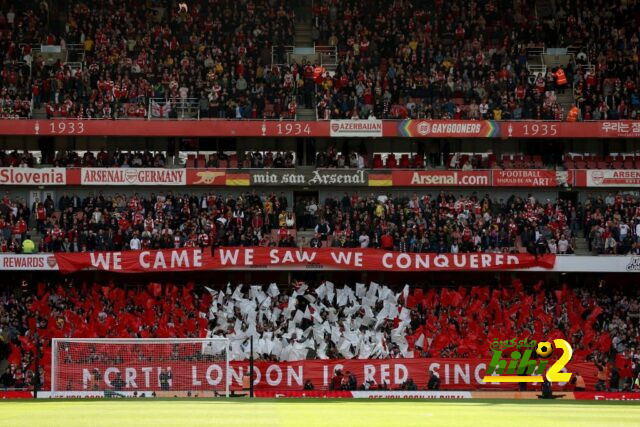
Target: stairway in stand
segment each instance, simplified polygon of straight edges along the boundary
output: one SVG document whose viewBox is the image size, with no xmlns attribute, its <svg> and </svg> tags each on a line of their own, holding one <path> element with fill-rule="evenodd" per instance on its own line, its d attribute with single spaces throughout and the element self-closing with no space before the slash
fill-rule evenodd
<svg viewBox="0 0 640 427">
<path fill-rule="evenodd" d="M 296 14 L 295 35 L 295 49 L 308 48 L 312 53 L 314 48 L 314 43 L 312 37 L 312 1 L 305 1 L 304 4 L 295 9 Z M 302 121 L 315 121 L 317 118 L 315 108 L 310 109 L 304 108 L 299 104 L 296 111 L 296 119 Z"/>
</svg>

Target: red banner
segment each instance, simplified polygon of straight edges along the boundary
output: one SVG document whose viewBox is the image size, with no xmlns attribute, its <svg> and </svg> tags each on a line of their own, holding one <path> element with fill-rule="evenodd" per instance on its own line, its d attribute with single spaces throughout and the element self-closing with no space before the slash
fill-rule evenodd
<svg viewBox="0 0 640 427">
<path fill-rule="evenodd" d="M 141 273 L 175 271 L 194 271 L 257 268 L 276 269 L 290 269 L 294 268 L 311 269 L 379 271 L 449 271 L 526 269 L 536 267 L 550 269 L 554 267 L 555 255 L 548 255 L 537 257 L 527 254 L 478 253 L 440 254 L 399 253 L 375 249 L 346 249 L 332 248 L 310 249 L 253 247 L 217 248 L 212 255 L 211 251 L 190 248 L 167 250 L 75 253 L 56 253 L 55 258 L 61 272 L 68 273 L 86 269 L 128 273 Z"/>
<path fill-rule="evenodd" d="M 195 137 L 331 137 L 330 121 L 320 121 L 204 120 L 109 120 L 14 120 L 0 120 L 0 135 L 93 136 L 160 136 Z M 514 138 L 640 138 L 640 121 L 598 121 L 569 123 L 565 122 L 527 121 L 511 122 L 499 121 L 399 120 L 384 120 L 382 124 L 382 136 L 389 138 L 401 137 L 416 138 L 445 137 L 452 138 L 485 138 L 489 137 Z M 339 132 L 334 136 L 344 136 Z"/>
<path fill-rule="evenodd" d="M 613 121 L 567 122 L 552 122 L 522 121 L 520 122 L 500 122 L 500 137 L 505 138 L 614 138 L 636 138 L 640 137 L 640 121 Z"/>
<path fill-rule="evenodd" d="M 335 372 L 339 369 L 344 373 L 351 372 L 356 376 L 358 386 L 368 381 L 379 385 L 386 383 L 390 389 L 397 389 L 410 377 L 420 389 L 426 389 L 431 369 L 439 375 L 441 390 L 514 390 L 518 388 L 518 383 L 486 383 L 482 382 L 489 360 L 480 359 L 444 358 L 427 359 L 373 359 L 307 360 L 295 362 L 278 362 L 258 361 L 254 363 L 255 380 L 254 385 L 257 390 L 301 390 L 307 380 L 311 381 L 315 390 L 325 390 L 329 388 Z M 224 362 L 186 361 L 148 361 L 140 362 L 136 359 L 129 362 L 115 363 L 98 362 L 76 363 L 66 363 L 62 360 L 56 367 L 56 384 L 63 385 L 64 389 L 78 391 L 91 390 L 92 386 L 100 390 L 113 389 L 113 381 L 119 373 L 123 381 L 122 391 L 160 391 L 160 372 L 172 371 L 171 380 L 168 389 L 177 391 L 225 389 Z M 597 368 L 591 362 L 569 362 L 566 367 L 568 372 L 579 371 L 584 378 L 588 389 L 593 390 L 597 379 Z M 242 388 L 244 376 L 248 375 L 248 362 L 231 362 L 229 372 L 232 390 Z M 562 389 L 566 384 L 560 383 L 553 386 L 557 390 Z M 528 384 L 529 389 L 539 388 L 540 384 Z M 95 381 L 94 375 L 96 368 L 99 380 Z"/>
<path fill-rule="evenodd" d="M 558 182 L 556 170 L 513 170 L 494 170 L 492 184 L 496 187 L 558 187 Z"/>
<path fill-rule="evenodd" d="M 187 169 L 187 185 L 192 186 L 226 186 L 226 169 Z"/>
<path fill-rule="evenodd" d="M 422 170 L 418 171 L 408 170 L 394 170 L 392 173 L 392 180 L 393 186 L 428 186 L 432 187 L 461 186 L 477 187 L 482 186 L 491 186 L 491 171 L 486 170 L 476 171 L 442 170 Z"/>
</svg>

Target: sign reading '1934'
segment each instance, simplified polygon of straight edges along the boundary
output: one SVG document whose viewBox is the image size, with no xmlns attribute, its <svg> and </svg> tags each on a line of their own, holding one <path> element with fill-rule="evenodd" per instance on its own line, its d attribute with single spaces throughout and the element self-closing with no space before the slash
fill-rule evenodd
<svg viewBox="0 0 640 427">
<path fill-rule="evenodd" d="M 285 184 L 290 185 L 318 186 L 353 185 L 368 185 L 368 180 L 367 172 L 363 170 L 316 170 L 309 172 L 302 172 L 291 170 L 265 170 L 255 171 L 251 170 L 251 181 L 253 185 L 281 185 Z"/>
</svg>

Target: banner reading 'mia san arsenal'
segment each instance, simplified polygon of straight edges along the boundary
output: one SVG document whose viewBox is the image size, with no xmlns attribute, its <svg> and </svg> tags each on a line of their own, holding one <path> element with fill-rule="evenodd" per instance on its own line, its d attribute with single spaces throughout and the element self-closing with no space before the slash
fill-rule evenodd
<svg viewBox="0 0 640 427">
<path fill-rule="evenodd" d="M 457 390 L 496 389 L 513 390 L 518 388 L 518 383 L 482 383 L 489 359 L 437 358 L 417 359 L 377 359 L 307 360 L 292 362 L 278 362 L 256 361 L 254 366 L 256 390 L 302 390 L 306 381 L 310 380 L 316 390 L 327 390 L 337 369 L 354 372 L 359 385 L 370 381 L 379 385 L 386 383 L 390 389 L 397 389 L 410 377 L 420 389 L 426 389 L 430 370 L 436 371 L 440 378 L 440 390 Z M 164 362 L 141 362 L 136 359 L 119 363 L 64 363 L 62 359 L 56 366 L 56 384 L 62 384 L 67 390 L 82 391 L 95 387 L 99 390 L 113 390 L 115 377 L 119 374 L 123 381 L 122 391 L 161 391 L 159 373 L 171 370 L 172 378 L 165 390 L 179 391 L 224 390 L 225 381 L 225 362 L 184 361 L 168 360 Z M 593 390 L 597 379 L 597 370 L 594 363 L 571 361 L 565 366 L 568 372 L 579 372 L 584 377 L 587 390 Z M 229 370 L 231 389 L 241 389 L 243 377 L 248 374 L 248 362 L 231 362 Z M 95 382 L 96 369 L 100 381 Z M 558 387 L 565 386 L 559 382 Z"/>
<path fill-rule="evenodd" d="M 421 254 L 392 252 L 376 249 L 344 249 L 332 248 L 310 249 L 257 247 L 253 248 L 218 248 L 213 251 L 190 248 L 167 250 L 78 253 L 56 253 L 55 257 L 60 271 L 66 273 L 88 269 L 127 273 L 141 273 L 175 271 L 194 271 L 255 268 L 282 269 L 338 269 L 378 271 L 451 271 L 524 269 L 536 267 L 551 269 L 555 266 L 555 255 L 548 255 L 536 257 L 528 254 L 497 254 L 475 253 L 453 254 Z"/>
</svg>

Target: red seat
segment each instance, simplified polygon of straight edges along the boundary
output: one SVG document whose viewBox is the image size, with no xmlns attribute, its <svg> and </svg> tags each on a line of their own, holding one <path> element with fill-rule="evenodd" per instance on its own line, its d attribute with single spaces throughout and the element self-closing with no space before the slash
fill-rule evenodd
<svg viewBox="0 0 640 427">
<path fill-rule="evenodd" d="M 568 159 L 564 161 L 564 166 L 566 170 L 570 170 L 575 168 L 575 164 L 574 163 L 571 159 Z"/>
<path fill-rule="evenodd" d="M 424 160 L 422 155 L 420 154 L 416 154 L 413 158 L 413 167 L 419 169 L 424 167 Z"/>
<path fill-rule="evenodd" d="M 400 162 L 399 164 L 400 168 L 407 169 L 410 167 L 410 162 L 408 154 L 403 154 L 401 157 Z"/>
<path fill-rule="evenodd" d="M 605 161 L 597 161 L 597 168 L 600 169 L 607 169 L 608 167 L 608 163 Z"/>
<path fill-rule="evenodd" d="M 233 154 L 229 156 L 228 167 L 231 168 L 236 168 L 238 167 L 238 163 L 237 154 Z"/>
<path fill-rule="evenodd" d="M 594 160 L 588 160 L 587 163 L 587 168 L 590 169 L 597 169 L 597 162 Z"/>
<path fill-rule="evenodd" d="M 612 164 L 612 167 L 615 169 L 622 169 L 623 167 L 623 162 L 618 160 L 614 160 Z"/>
<path fill-rule="evenodd" d="M 380 154 L 376 154 L 374 155 L 373 164 L 373 168 L 375 169 L 379 169 L 383 168 L 383 163 Z"/>
<path fill-rule="evenodd" d="M 533 167 L 539 169 L 545 168 L 542 160 L 540 156 L 534 156 L 533 163 Z"/>
<path fill-rule="evenodd" d="M 576 168 L 579 169 L 586 169 L 587 167 L 587 163 L 583 160 L 576 160 L 575 165 Z"/>
<path fill-rule="evenodd" d="M 194 168 L 196 167 L 195 163 L 196 157 L 195 159 L 195 155 L 191 154 L 190 154 L 187 156 L 186 165 L 187 168 Z"/>
<path fill-rule="evenodd" d="M 198 154 L 197 159 L 196 165 L 198 168 L 202 168 L 206 167 L 206 162 L 204 154 Z"/>
<path fill-rule="evenodd" d="M 625 160 L 623 163 L 623 168 L 626 169 L 634 169 L 634 161 L 631 159 L 625 159 Z"/>
<path fill-rule="evenodd" d="M 392 153 L 388 155 L 386 159 L 386 167 L 389 168 L 396 168 L 397 166 L 397 162 L 395 156 L 396 155 Z"/>
<path fill-rule="evenodd" d="M 489 154 L 487 158 L 487 166 L 492 169 L 497 167 L 497 162 L 495 154 Z"/>
</svg>

